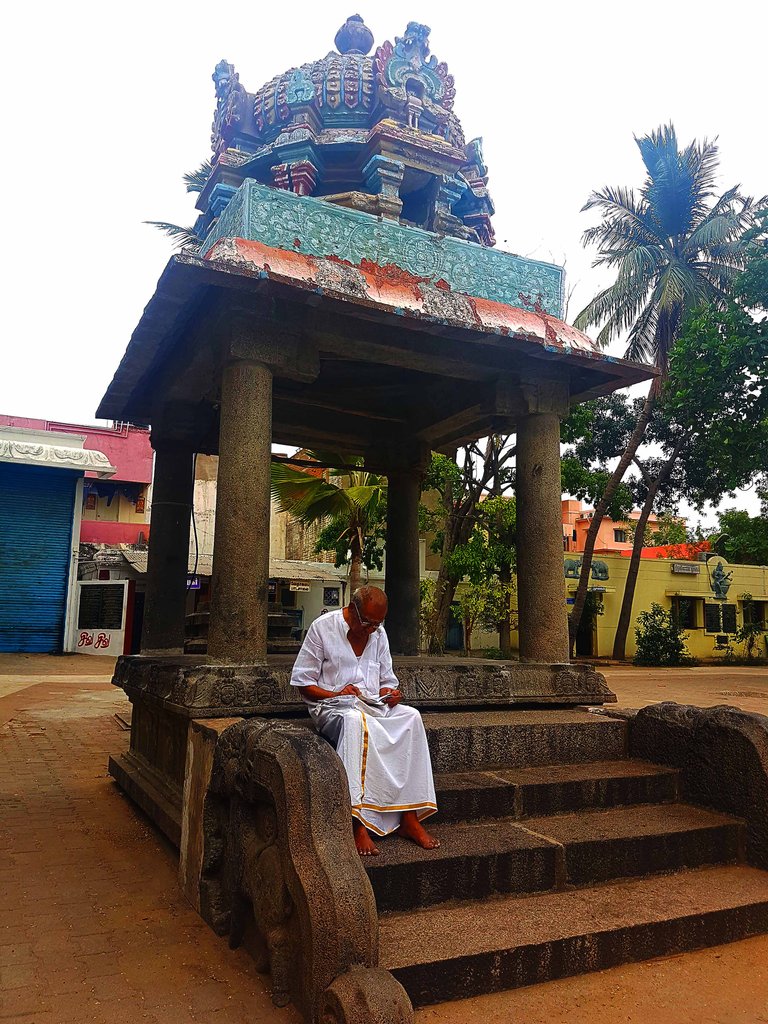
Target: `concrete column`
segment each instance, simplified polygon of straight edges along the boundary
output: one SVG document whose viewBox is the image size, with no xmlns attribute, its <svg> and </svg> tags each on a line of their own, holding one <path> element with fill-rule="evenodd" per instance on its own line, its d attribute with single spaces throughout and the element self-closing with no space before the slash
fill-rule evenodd
<svg viewBox="0 0 768 1024">
<path fill-rule="evenodd" d="M 194 454 L 189 444 L 152 439 L 155 455 L 146 588 L 141 647 L 141 654 L 183 654 L 190 528 L 194 481 Z"/>
<path fill-rule="evenodd" d="M 272 371 L 257 361 L 243 359 L 228 363 L 223 372 L 219 441 L 219 458 L 208 653 L 209 660 L 219 663 L 266 663 L 269 565 L 270 465 L 272 426 Z"/>
<path fill-rule="evenodd" d="M 398 469 L 388 473 L 385 589 L 389 603 L 386 627 L 392 653 L 416 656 L 419 652 L 419 545 L 418 512 L 420 496 L 420 475 L 417 469 Z"/>
<path fill-rule="evenodd" d="M 560 457 L 560 418 L 555 412 L 536 412 L 525 416 L 518 422 L 516 455 L 518 618 L 521 662 L 566 663 L 569 659 L 568 625 L 565 602 L 561 507 Z"/>
</svg>

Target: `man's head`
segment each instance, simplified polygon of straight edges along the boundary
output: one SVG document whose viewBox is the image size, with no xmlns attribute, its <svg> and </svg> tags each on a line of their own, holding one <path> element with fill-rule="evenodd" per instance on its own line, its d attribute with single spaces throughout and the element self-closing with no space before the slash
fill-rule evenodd
<svg viewBox="0 0 768 1024">
<path fill-rule="evenodd" d="M 385 619 L 388 606 L 387 598 L 384 592 L 378 587 L 367 585 L 356 590 L 351 598 L 349 606 L 352 618 L 350 625 L 353 631 L 369 634 L 375 631 Z"/>
</svg>

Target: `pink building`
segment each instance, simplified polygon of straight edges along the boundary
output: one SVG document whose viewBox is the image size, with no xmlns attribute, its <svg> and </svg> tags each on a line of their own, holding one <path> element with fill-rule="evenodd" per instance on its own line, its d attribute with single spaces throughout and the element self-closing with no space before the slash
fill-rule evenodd
<svg viewBox="0 0 768 1024">
<path fill-rule="evenodd" d="M 584 507 L 580 500 L 563 499 L 561 503 L 562 509 L 563 537 L 564 552 L 584 552 L 586 539 L 593 513 L 592 509 Z M 631 537 L 627 521 L 616 522 L 607 517 L 601 521 L 595 546 L 595 553 L 621 552 L 631 547 Z M 658 524 L 658 518 L 652 513 L 648 521 L 648 527 L 653 530 Z M 633 510 L 628 517 L 629 522 L 637 522 L 641 513 L 637 510 Z"/>
<path fill-rule="evenodd" d="M 149 502 L 153 463 L 153 453 L 150 445 L 148 429 L 123 423 L 116 423 L 109 426 L 83 425 L 25 417 L 0 414 L 0 425 L 30 430 L 59 431 L 86 436 L 84 446 L 104 453 L 117 471 L 110 480 L 98 479 L 94 472 L 86 472 L 85 479 L 80 539 L 81 544 L 112 545 L 124 543 L 135 544 L 148 539 L 149 529 Z"/>
</svg>

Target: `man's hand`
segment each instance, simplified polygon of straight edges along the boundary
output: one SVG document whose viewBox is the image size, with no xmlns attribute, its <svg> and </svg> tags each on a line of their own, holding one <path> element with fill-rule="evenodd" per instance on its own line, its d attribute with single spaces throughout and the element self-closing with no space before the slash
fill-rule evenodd
<svg viewBox="0 0 768 1024">
<path fill-rule="evenodd" d="M 334 694 L 334 696 L 345 695 L 360 696 L 360 692 L 358 688 L 352 684 L 347 684 L 343 689 Z"/>
<path fill-rule="evenodd" d="M 402 699 L 402 695 L 400 689 L 395 689 L 387 687 L 380 688 L 380 695 L 388 706 L 393 707 L 400 703 Z"/>
</svg>

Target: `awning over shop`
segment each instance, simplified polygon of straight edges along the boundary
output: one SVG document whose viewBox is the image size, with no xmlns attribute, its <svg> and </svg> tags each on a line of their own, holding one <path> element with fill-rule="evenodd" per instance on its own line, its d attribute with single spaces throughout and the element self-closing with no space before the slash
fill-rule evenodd
<svg viewBox="0 0 768 1024">
<path fill-rule="evenodd" d="M 0 437 L 0 462 L 42 467 L 95 472 L 101 478 L 111 477 L 116 471 L 105 454 L 93 449 L 43 443 Z"/>
</svg>

